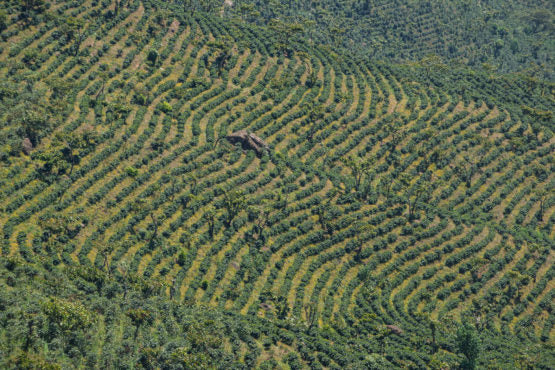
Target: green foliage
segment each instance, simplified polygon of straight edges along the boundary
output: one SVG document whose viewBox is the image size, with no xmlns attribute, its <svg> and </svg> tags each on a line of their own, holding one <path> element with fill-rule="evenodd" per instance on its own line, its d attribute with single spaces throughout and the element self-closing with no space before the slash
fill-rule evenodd
<svg viewBox="0 0 555 370">
<path fill-rule="evenodd" d="M 0 32 L 7 28 L 8 23 L 8 16 L 5 10 L 0 10 Z"/>
<path fill-rule="evenodd" d="M 55 298 L 54 297 L 42 304 L 42 309 L 49 321 L 58 327 L 65 336 L 72 332 L 89 328 L 93 324 L 94 320 L 93 315 L 86 308 L 79 304 L 65 301 Z"/>
<path fill-rule="evenodd" d="M 544 1 L 490 1 L 485 4 L 479 1 L 454 1 L 446 2 L 421 0 L 392 2 L 384 0 L 351 0 L 343 1 L 323 0 L 316 3 L 308 0 L 294 0 L 282 4 L 262 3 L 253 0 L 241 1 L 241 6 L 232 8 L 233 12 L 243 20 L 259 24 L 263 23 L 276 30 L 278 46 L 290 44 L 290 32 L 286 31 L 302 24 L 306 26 L 297 28 L 305 37 L 329 45 L 335 50 L 342 47 L 355 54 L 369 56 L 380 60 L 417 61 L 433 53 L 455 64 L 463 63 L 477 68 L 487 61 L 501 71 L 527 71 L 532 63 L 540 67 L 546 75 L 552 80 L 554 71 L 548 57 L 554 53 L 552 39 L 555 22 L 553 5 Z M 253 18 L 244 16 L 245 8 L 261 15 Z M 288 24 L 284 19 L 291 20 Z"/>
<path fill-rule="evenodd" d="M 45 4 L 44 0 L 20 0 L 21 7 L 23 8 L 24 12 L 24 14 L 29 14 L 29 12 L 34 11 L 42 11 Z"/>
<path fill-rule="evenodd" d="M 172 112 L 172 108 L 171 104 L 165 101 L 159 104 L 158 109 L 167 114 L 171 113 Z"/>
<path fill-rule="evenodd" d="M 477 2 L 329 1 L 309 2 L 191 1 L 162 3 L 156 0 L 104 2 L 80 1 L 24 5 L 15 0 L 0 3 L 8 18 L 0 40 L 0 244 L 0 368 L 331 368 L 549 368 L 555 360 L 552 349 L 553 313 L 554 160 L 553 85 L 545 80 L 548 66 L 500 76 L 499 70 L 521 70 L 526 63 L 548 61 L 550 14 L 538 13 L 547 3 Z M 243 139 L 232 146 L 233 133 Z"/>
<path fill-rule="evenodd" d="M 152 49 L 148 52 L 147 59 L 151 64 L 153 66 L 156 64 L 158 57 L 159 56 L 157 51 Z"/>
<path fill-rule="evenodd" d="M 137 168 L 130 166 L 129 166 L 125 168 L 125 170 L 128 176 L 133 177 L 137 177 L 139 173 L 139 170 Z"/>
<path fill-rule="evenodd" d="M 479 340 L 476 333 L 475 329 L 467 323 L 463 323 L 458 329 L 456 335 L 456 339 L 457 347 L 460 353 L 465 357 L 460 366 L 463 369 L 473 369 L 476 367 L 477 361 L 480 351 L 480 347 Z"/>
<path fill-rule="evenodd" d="M 242 211 L 246 204 L 245 196 L 242 191 L 233 190 L 231 191 L 223 191 L 223 205 L 226 211 L 225 218 L 225 222 L 228 227 L 230 226 L 234 218 Z"/>
</svg>

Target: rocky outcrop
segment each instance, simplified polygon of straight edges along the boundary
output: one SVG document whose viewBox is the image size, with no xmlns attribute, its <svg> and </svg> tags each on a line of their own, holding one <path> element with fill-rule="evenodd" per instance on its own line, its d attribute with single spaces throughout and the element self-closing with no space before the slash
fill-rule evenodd
<svg viewBox="0 0 555 370">
<path fill-rule="evenodd" d="M 22 144 L 22 149 L 25 154 L 28 155 L 30 154 L 33 148 L 33 145 L 30 139 L 26 137 L 26 138 L 23 139 Z"/>
<path fill-rule="evenodd" d="M 387 328 L 394 334 L 399 335 L 403 334 L 403 330 L 399 327 L 394 325 L 386 325 Z"/>
<path fill-rule="evenodd" d="M 257 155 L 263 155 L 264 151 L 269 149 L 268 145 L 259 137 L 245 130 L 241 130 L 226 136 L 226 140 L 233 144 L 240 143 L 243 148 L 256 151 Z"/>
</svg>

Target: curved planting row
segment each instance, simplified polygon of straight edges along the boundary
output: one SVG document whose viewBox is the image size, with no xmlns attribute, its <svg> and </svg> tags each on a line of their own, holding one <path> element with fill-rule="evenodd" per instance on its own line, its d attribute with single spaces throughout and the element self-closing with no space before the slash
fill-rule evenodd
<svg viewBox="0 0 555 370">
<path fill-rule="evenodd" d="M 11 80 L 19 73 L 6 62 L 36 47 L 41 54 L 20 68 L 44 80 L 68 81 L 61 124 L 46 135 L 29 156 L 22 156 L 4 167 L 13 180 L 0 182 L 2 251 L 31 261 L 49 255 L 55 264 L 82 265 L 165 282 L 166 295 L 182 303 L 203 304 L 275 320 L 287 319 L 307 328 L 320 327 L 363 340 L 369 352 L 396 352 L 387 358 L 397 365 L 428 366 L 431 355 L 406 349 L 424 344 L 434 350 L 435 342 L 417 343 L 411 333 L 430 338 L 432 324 L 474 316 L 492 330 L 546 341 L 552 334 L 554 186 L 553 166 L 554 140 L 546 131 L 538 133 L 507 110 L 489 103 L 447 95 L 440 87 L 418 83 L 385 65 L 342 58 L 314 46 L 301 45 L 293 52 L 276 48 L 270 35 L 200 14 L 170 16 L 149 2 L 130 2 L 116 15 L 98 5 L 90 8 L 75 2 L 55 5 L 60 17 L 83 19 L 83 41 L 79 46 L 56 39 L 56 21 L 37 20 L 39 32 L 18 31 L 10 25 L 4 35 L 20 40 L 1 54 L 0 74 Z M 240 129 L 256 134 L 267 143 L 269 151 L 257 153 L 246 145 L 233 145 L 224 137 Z M 71 148 L 70 164 L 63 168 L 46 155 Z M 317 361 L 341 364 L 341 356 L 329 352 Z M 385 325 L 396 326 L 401 332 L 393 335 Z M 48 88 L 48 99 L 55 99 L 55 88 Z M 291 342 L 285 333 L 282 342 Z"/>
</svg>

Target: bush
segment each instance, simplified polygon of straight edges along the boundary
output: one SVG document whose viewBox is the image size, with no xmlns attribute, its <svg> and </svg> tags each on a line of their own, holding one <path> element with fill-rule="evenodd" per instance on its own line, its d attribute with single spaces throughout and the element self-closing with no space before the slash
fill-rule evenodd
<svg viewBox="0 0 555 370">
<path fill-rule="evenodd" d="M 150 65 L 155 65 L 156 62 L 158 58 L 158 53 L 157 51 L 152 49 L 153 50 L 150 50 L 147 56 L 147 60 L 152 64 Z"/>
<path fill-rule="evenodd" d="M 134 178 L 138 176 L 139 172 L 140 171 L 136 168 L 132 166 L 127 166 L 125 170 L 127 175 Z"/>
<path fill-rule="evenodd" d="M 164 101 L 159 104 L 157 108 L 161 111 L 167 114 L 171 113 L 173 109 L 173 107 L 166 101 Z"/>
</svg>

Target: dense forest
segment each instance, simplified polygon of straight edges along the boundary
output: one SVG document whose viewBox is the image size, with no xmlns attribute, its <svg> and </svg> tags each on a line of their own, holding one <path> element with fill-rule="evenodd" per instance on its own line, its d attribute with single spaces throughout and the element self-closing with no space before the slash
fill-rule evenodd
<svg viewBox="0 0 555 370">
<path fill-rule="evenodd" d="M 315 1 L 5 0 L 0 7 L 0 367 L 18 369 L 123 368 L 170 369 L 476 369 L 551 369 L 555 363 L 555 137 L 553 65 L 553 1 L 387 1 L 377 0 Z"/>
</svg>

